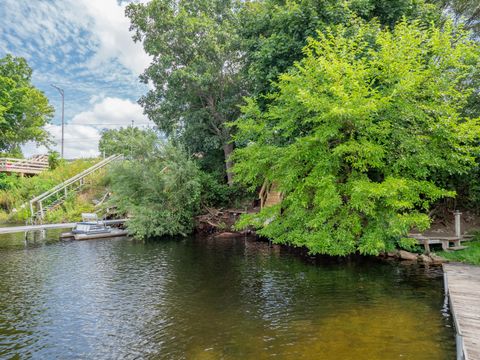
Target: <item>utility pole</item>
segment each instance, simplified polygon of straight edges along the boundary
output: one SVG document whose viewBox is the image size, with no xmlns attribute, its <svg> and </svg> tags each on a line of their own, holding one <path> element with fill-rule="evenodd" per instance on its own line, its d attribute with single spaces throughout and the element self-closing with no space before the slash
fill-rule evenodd
<svg viewBox="0 0 480 360">
<path fill-rule="evenodd" d="M 52 84 L 51 85 L 51 86 L 58 90 L 61 95 L 62 99 L 62 119 L 61 138 L 61 157 L 63 160 L 64 156 L 64 90 Z"/>
<path fill-rule="evenodd" d="M 132 132 L 131 130 L 132 135 L 130 141 L 130 146 L 131 158 L 133 161 L 133 150 L 134 128 L 134 121 L 132 118 L 131 122 Z"/>
</svg>

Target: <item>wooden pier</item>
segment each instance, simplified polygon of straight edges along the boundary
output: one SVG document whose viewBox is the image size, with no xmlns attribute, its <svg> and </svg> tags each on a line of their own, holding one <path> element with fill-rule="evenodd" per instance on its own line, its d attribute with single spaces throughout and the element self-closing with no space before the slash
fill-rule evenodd
<svg viewBox="0 0 480 360">
<path fill-rule="evenodd" d="M 76 225 L 76 223 L 61 223 L 57 224 L 53 224 L 33 225 L 22 226 L 8 227 L 0 227 L 0 235 L 3 234 L 20 233 L 24 232 L 45 230 L 52 229 L 63 229 L 74 228 Z M 106 225 L 116 225 L 123 224 L 127 219 L 119 219 L 117 220 L 107 220 L 101 222 Z"/>
<path fill-rule="evenodd" d="M 453 316 L 457 335 L 457 360 L 480 360 L 480 267 L 456 263 L 443 264 L 445 284 L 445 289 L 449 297 L 450 309 Z"/>
</svg>

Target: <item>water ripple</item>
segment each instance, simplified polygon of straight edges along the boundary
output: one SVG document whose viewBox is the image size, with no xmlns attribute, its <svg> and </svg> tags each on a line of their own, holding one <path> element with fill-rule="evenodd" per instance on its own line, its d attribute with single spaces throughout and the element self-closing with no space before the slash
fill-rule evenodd
<svg viewBox="0 0 480 360">
<path fill-rule="evenodd" d="M 441 273 L 416 267 L 406 267 L 391 263 L 365 262 L 311 264 L 277 247 L 242 239 L 191 239 L 187 240 L 139 243 L 127 240 L 79 242 L 18 243 L 0 248 L 0 358 L 68 359 L 261 359 L 266 358 L 289 359 L 450 359 L 455 354 L 450 318 L 442 315 L 443 300 Z"/>
</svg>

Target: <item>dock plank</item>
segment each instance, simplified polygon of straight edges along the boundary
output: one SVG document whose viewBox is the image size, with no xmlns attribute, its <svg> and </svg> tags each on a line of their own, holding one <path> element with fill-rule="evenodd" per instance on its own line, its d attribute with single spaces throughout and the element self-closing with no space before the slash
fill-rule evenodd
<svg viewBox="0 0 480 360">
<path fill-rule="evenodd" d="M 480 267 L 456 263 L 443 264 L 447 289 L 450 301 L 450 306 L 455 322 L 457 333 L 462 339 L 460 345 L 463 346 L 463 352 L 465 360 L 480 360 Z"/>
</svg>

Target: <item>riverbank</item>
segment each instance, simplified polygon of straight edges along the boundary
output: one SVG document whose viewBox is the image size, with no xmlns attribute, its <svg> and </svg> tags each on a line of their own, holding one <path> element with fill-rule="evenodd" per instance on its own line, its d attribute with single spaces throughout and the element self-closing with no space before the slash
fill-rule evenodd
<svg viewBox="0 0 480 360">
<path fill-rule="evenodd" d="M 476 240 L 466 243 L 467 248 L 462 250 L 454 251 L 443 251 L 436 253 L 440 256 L 450 261 L 457 262 L 466 263 L 464 264 L 480 265 L 480 240 Z"/>
</svg>

